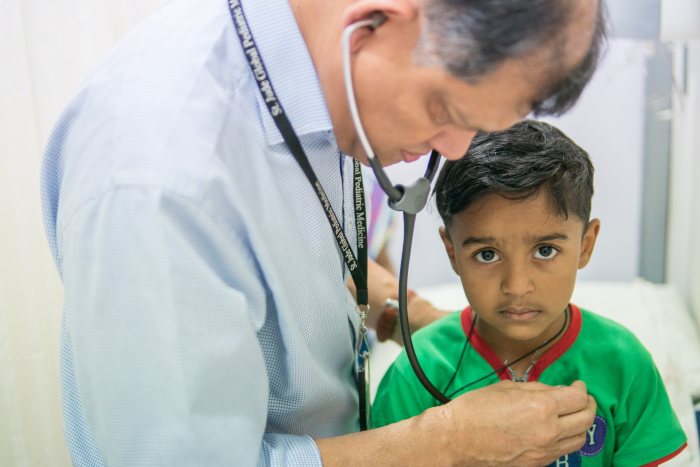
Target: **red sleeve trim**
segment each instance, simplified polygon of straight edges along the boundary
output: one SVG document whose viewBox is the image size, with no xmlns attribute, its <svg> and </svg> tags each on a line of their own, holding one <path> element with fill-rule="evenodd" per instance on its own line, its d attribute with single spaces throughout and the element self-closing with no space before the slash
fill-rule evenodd
<svg viewBox="0 0 700 467">
<path fill-rule="evenodd" d="M 675 451 L 662 458 L 643 465 L 643 466 L 640 467 L 656 467 L 665 462 L 675 457 L 682 451 L 687 447 L 687 442 Z"/>
</svg>

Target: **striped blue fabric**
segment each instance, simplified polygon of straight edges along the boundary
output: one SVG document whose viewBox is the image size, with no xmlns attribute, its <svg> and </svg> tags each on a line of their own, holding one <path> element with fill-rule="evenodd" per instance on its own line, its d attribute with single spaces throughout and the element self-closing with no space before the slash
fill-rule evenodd
<svg viewBox="0 0 700 467">
<path fill-rule="evenodd" d="M 42 173 L 42 197 L 47 235 L 65 290 L 61 354 L 63 399 L 67 440 L 75 466 L 115 465 L 321 465 L 314 438 L 358 431 L 358 405 L 353 375 L 353 337 L 358 321 L 352 297 L 346 291 L 344 265 L 323 210 L 265 108 L 234 33 L 226 0 L 171 0 L 126 37 L 88 77 L 61 117 L 47 146 Z M 350 159 L 339 153 L 314 67 L 288 4 L 285 0 L 246 0 L 244 7 L 273 84 L 350 239 L 355 242 L 352 209 L 352 167 Z"/>
</svg>

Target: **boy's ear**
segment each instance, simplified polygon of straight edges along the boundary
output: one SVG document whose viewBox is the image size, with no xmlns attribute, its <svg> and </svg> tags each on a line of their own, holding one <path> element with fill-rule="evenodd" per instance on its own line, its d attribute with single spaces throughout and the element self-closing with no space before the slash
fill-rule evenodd
<svg viewBox="0 0 700 467">
<path fill-rule="evenodd" d="M 590 260 L 600 229 L 600 223 L 599 219 L 592 219 L 587 226 L 582 239 L 582 245 L 581 252 L 578 264 L 578 268 L 581 269 L 585 267 Z"/>
<path fill-rule="evenodd" d="M 452 268 L 455 273 L 459 275 L 459 273 L 456 267 L 455 253 L 453 244 L 445 227 L 443 226 L 439 228 L 439 233 L 442 240 L 444 244 L 446 252 L 449 258 Z"/>
</svg>

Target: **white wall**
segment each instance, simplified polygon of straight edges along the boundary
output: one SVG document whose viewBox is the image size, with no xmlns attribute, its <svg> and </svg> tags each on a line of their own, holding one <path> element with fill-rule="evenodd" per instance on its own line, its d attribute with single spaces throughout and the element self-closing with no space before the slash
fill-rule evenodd
<svg viewBox="0 0 700 467">
<path fill-rule="evenodd" d="M 674 91 L 673 96 L 674 118 L 672 138 L 671 173 L 669 216 L 667 277 L 669 282 L 677 286 L 683 297 L 693 310 L 697 321 L 700 323 L 700 186 L 699 182 L 700 178 L 700 39 L 688 43 L 685 52 L 682 44 L 677 45 L 674 56 Z"/>
<path fill-rule="evenodd" d="M 621 39 L 613 39 L 599 68 L 574 109 L 562 117 L 546 119 L 560 128 L 590 153 L 596 172 L 592 215 L 601 219 L 602 227 L 596 250 L 589 266 L 580 273 L 580 278 L 602 280 L 629 280 L 636 277 L 639 266 L 642 176 L 645 92 L 645 60 L 651 46 L 649 42 Z M 433 202 L 426 211 L 418 216 L 410 277 L 410 287 L 422 287 L 455 280 L 436 230 L 441 223 Z M 421 162 L 409 165 L 402 164 L 389 168 L 390 176 L 406 183 L 425 170 Z M 399 238 L 390 245 L 395 264 L 399 264 L 401 246 Z"/>
<path fill-rule="evenodd" d="M 58 370 L 59 328 L 62 298 L 62 289 L 44 236 L 39 196 L 39 174 L 42 151 L 53 123 L 84 75 L 120 37 L 160 1 L 153 0 L 128 0 L 117 2 L 102 0 L 60 0 L 49 2 L 34 0 L 0 0 L 0 165 L 0 466 L 58 466 L 69 465 L 63 434 Z"/>
</svg>

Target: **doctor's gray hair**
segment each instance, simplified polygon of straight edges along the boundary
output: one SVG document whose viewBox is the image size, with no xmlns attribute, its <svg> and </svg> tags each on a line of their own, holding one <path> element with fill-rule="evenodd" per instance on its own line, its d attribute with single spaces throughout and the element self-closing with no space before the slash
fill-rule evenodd
<svg viewBox="0 0 700 467">
<path fill-rule="evenodd" d="M 482 76 L 494 70 L 507 59 L 522 57 L 549 43 L 553 48 L 553 71 L 557 70 L 557 60 L 564 30 L 571 20 L 573 0 L 424 0 L 425 19 L 415 52 L 417 61 L 427 66 L 439 66 L 455 76 L 468 82 L 476 82 Z M 605 7 L 602 0 L 598 6 L 595 30 L 588 53 L 576 67 L 563 76 L 557 76 L 554 82 L 549 83 L 539 102 L 534 102 L 532 110 L 537 115 L 559 115 L 573 106 L 594 72 L 601 54 L 606 35 Z"/>
<path fill-rule="evenodd" d="M 484 197 L 494 194 L 515 200 L 524 200 L 541 193 L 548 195 L 552 212 L 565 218 L 572 214 L 576 216 L 587 226 L 590 218 L 594 168 L 587 153 L 562 132 L 553 126 L 539 121 L 525 120 L 504 131 L 489 133 L 478 133 L 464 157 L 458 160 L 445 161 L 437 180 L 434 191 L 438 211 L 446 227 L 450 226 L 453 217 Z"/>
</svg>

